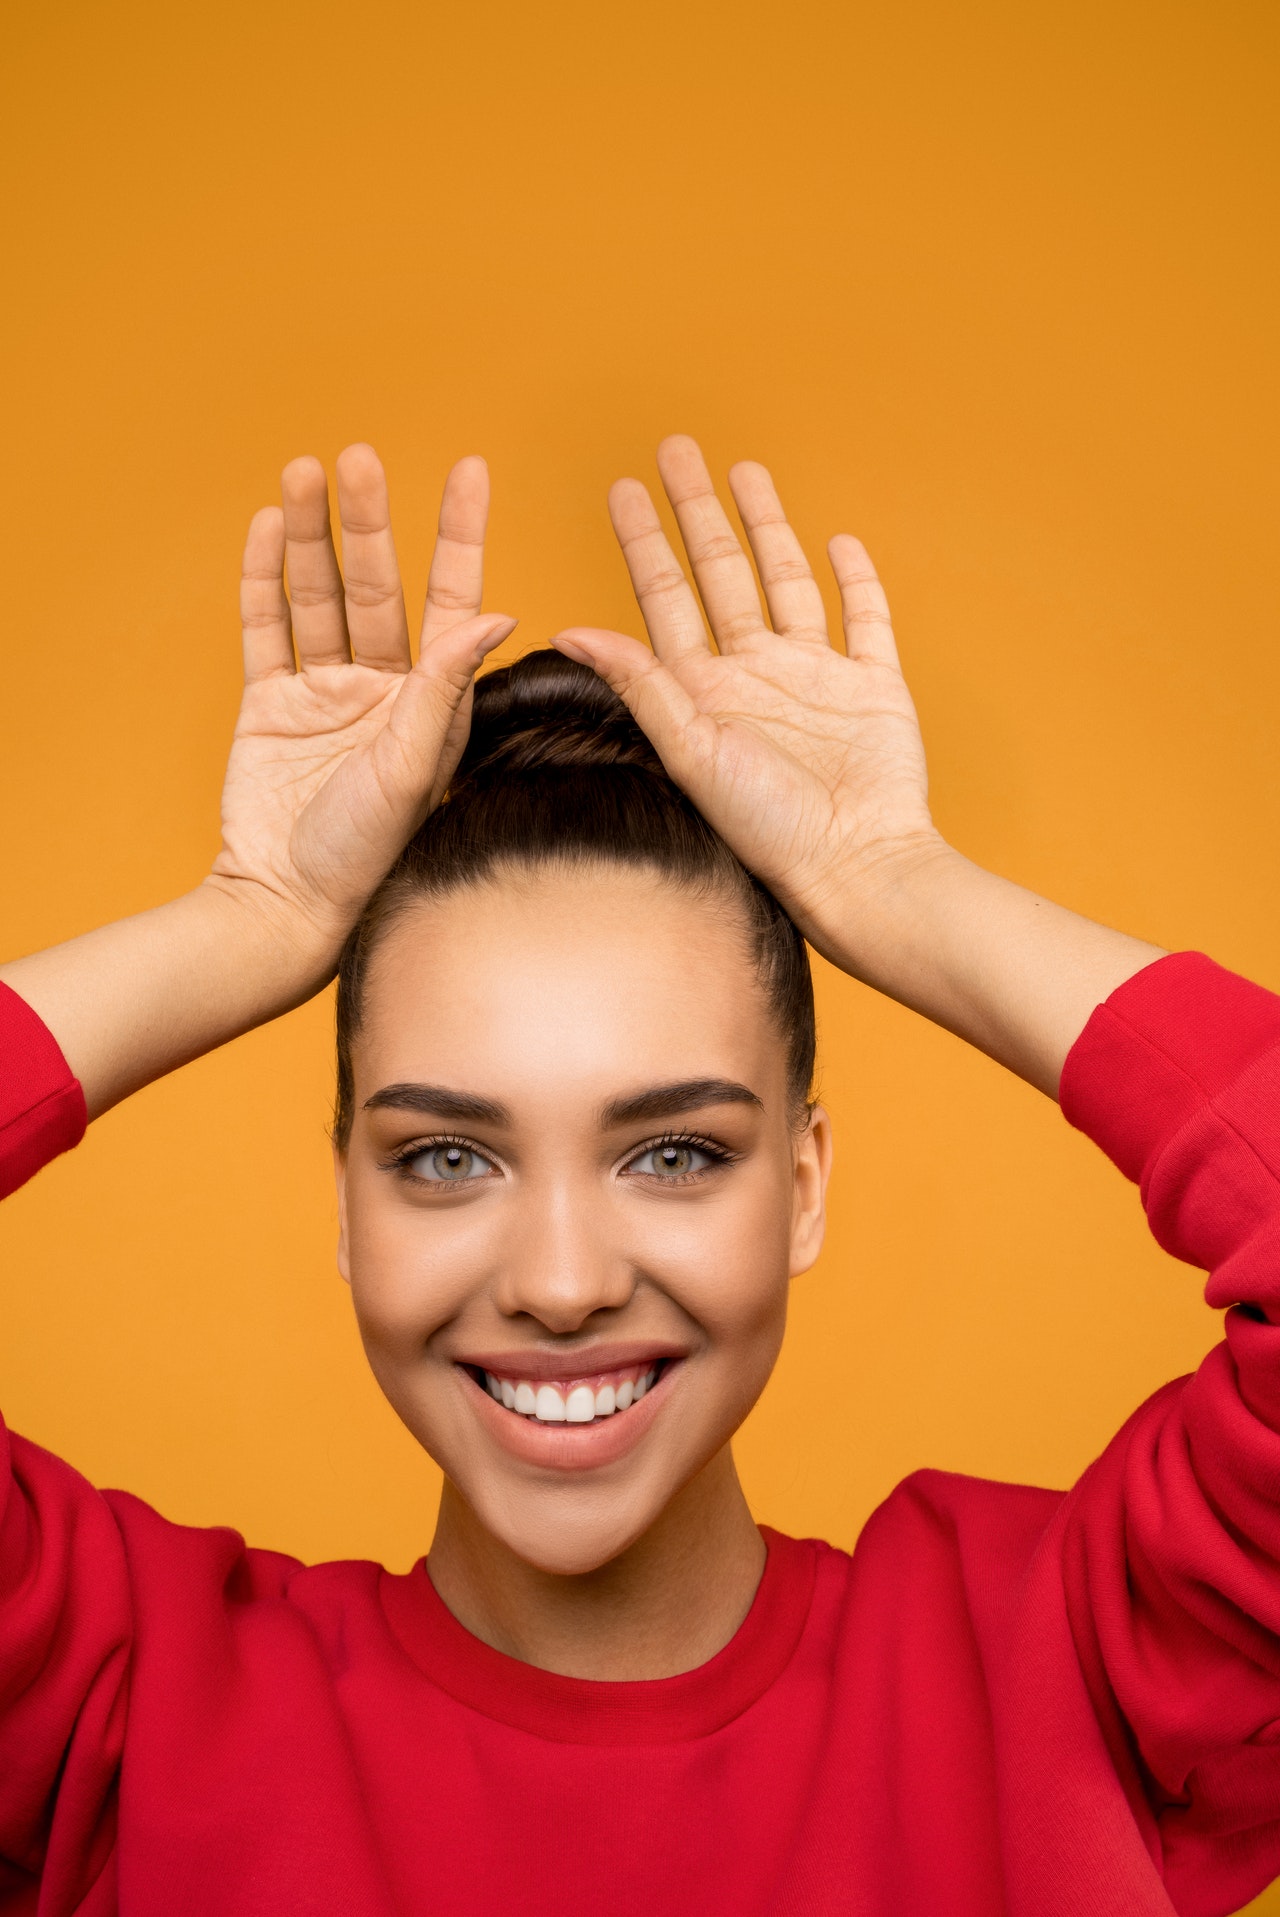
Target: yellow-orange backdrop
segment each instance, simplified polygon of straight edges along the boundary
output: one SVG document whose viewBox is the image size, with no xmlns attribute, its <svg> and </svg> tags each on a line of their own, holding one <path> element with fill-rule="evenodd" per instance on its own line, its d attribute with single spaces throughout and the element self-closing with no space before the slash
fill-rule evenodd
<svg viewBox="0 0 1280 1917">
<path fill-rule="evenodd" d="M 30 9 L 10 26 L 2 109 L 8 293 L 0 319 L 9 410 L 4 492 L 4 879 L 0 950 L 14 954 L 158 900 L 194 882 L 214 848 L 219 773 L 237 696 L 236 569 L 243 526 L 287 456 L 369 437 L 388 461 L 406 571 L 420 591 L 437 486 L 454 456 L 484 450 L 496 482 L 489 603 L 521 613 L 520 647 L 573 620 L 636 625 L 602 508 L 610 477 L 640 471 L 663 431 L 695 431 L 719 467 L 744 454 L 768 460 L 814 553 L 832 529 L 859 530 L 883 567 L 926 727 L 940 821 L 963 850 L 1078 907 L 1169 945 L 1194 944 L 1278 986 L 1275 564 L 1276 10 L 1244 0 L 1137 0 L 1030 9 L 1007 0 L 528 6 L 237 0 L 197 10 L 119 1 Z M 10 1420 L 102 1482 L 126 1484 L 183 1521 L 226 1521 L 289 1551 L 412 1560 L 430 1537 L 435 1478 L 368 1379 L 334 1264 L 327 1144 L 329 1005 L 322 1001 L 139 1096 L 5 1209 L 0 1392 Z M 799 1286 L 783 1365 L 739 1444 L 753 1505 L 773 1524 L 849 1544 L 875 1501 L 917 1464 L 1064 1485 L 1149 1390 L 1195 1362 L 1218 1333 L 1192 1275 L 1148 1244 L 1134 1197 L 1040 1097 L 905 1013 L 823 973 L 824 1089 L 841 1154 L 829 1251 Z"/>
</svg>

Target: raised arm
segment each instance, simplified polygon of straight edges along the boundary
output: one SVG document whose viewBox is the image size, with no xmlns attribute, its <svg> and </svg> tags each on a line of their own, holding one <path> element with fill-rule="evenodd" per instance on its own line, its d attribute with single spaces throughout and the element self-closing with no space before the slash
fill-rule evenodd
<svg viewBox="0 0 1280 1917">
<path fill-rule="evenodd" d="M 480 613 L 488 482 L 483 460 L 463 459 L 446 481 L 417 660 L 413 662 L 382 468 L 371 448 L 353 445 L 336 462 L 345 579 L 333 547 L 325 472 L 313 458 L 293 461 L 282 475 L 283 508 L 264 508 L 249 527 L 241 591 L 246 683 L 223 792 L 223 846 L 208 877 L 183 897 L 0 968 L 0 978 L 44 1019 L 82 1085 L 90 1118 L 171 1069 L 302 1002 L 326 983 L 362 905 L 444 787 L 465 741 L 472 679 L 482 660 L 514 627 L 513 619 Z"/>
<path fill-rule="evenodd" d="M 653 647 L 619 634 L 575 627 L 555 639 L 560 649 L 592 665 L 626 701 L 676 779 L 744 861 L 782 899 L 814 947 L 840 967 L 970 1041 L 1054 1097 L 1067 1053 L 1097 1003 L 1160 954 L 1159 948 L 1093 923 L 975 865 L 941 840 L 929 813 L 925 762 L 915 710 L 901 672 L 884 593 L 862 545 L 843 534 L 828 549 L 841 594 L 846 653 L 832 647 L 820 591 L 765 469 L 746 462 L 728 476 L 768 605 L 765 620 L 750 561 L 727 519 L 695 442 L 676 436 L 659 448 L 659 467 L 697 584 L 701 607 L 666 539 L 648 492 L 634 479 L 614 485 L 609 507 Z"/>
</svg>

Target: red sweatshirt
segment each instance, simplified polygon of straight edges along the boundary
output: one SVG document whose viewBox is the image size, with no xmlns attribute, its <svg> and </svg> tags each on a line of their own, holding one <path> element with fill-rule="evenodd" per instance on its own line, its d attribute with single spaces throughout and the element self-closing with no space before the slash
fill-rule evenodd
<svg viewBox="0 0 1280 1917">
<path fill-rule="evenodd" d="M 1209 1303 L 1230 1306 L 1225 1343 L 1142 1407 L 1068 1495 L 922 1471 L 900 1486 L 870 1520 L 853 1554 L 768 1533 L 768 1565 L 753 1608 L 731 1644 L 701 1669 L 667 1680 L 608 1684 L 551 1675 L 487 1649 L 445 1611 L 422 1564 L 397 1577 L 368 1562 L 303 1566 L 219 1530 L 177 1527 L 128 1494 L 98 1491 L 37 1445 L 0 1433 L 0 1910 L 135 1917 L 416 1917 L 416 1913 L 517 1913 L 521 1916 L 1002 1917 L 1205 1917 L 1234 1910 L 1280 1872 L 1280 1000 L 1191 954 L 1157 962 L 1096 1011 L 1065 1068 L 1063 1108 L 1141 1187 L 1154 1235 L 1173 1254 L 1210 1269 Z M 79 1138 L 84 1105 L 53 1040 L 23 1004 L 0 988 L 0 1191 Z"/>
</svg>

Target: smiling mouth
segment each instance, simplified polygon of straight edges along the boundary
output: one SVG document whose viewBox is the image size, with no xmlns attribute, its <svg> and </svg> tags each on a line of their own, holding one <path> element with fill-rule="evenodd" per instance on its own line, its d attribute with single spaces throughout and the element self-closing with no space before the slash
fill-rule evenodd
<svg viewBox="0 0 1280 1917">
<path fill-rule="evenodd" d="M 464 1365 L 464 1369 L 499 1405 L 517 1417 L 540 1423 L 592 1426 L 625 1412 L 645 1396 L 671 1361 L 665 1358 L 574 1379 L 570 1377 L 553 1382 L 499 1375 L 478 1366 Z"/>
</svg>

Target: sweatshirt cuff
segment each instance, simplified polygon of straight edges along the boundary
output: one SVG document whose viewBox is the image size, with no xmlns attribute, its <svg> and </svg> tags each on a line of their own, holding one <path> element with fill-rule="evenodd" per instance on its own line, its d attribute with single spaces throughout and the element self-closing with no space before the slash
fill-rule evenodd
<svg viewBox="0 0 1280 1917">
<path fill-rule="evenodd" d="M 1158 1150 L 1255 1060 L 1280 1045 L 1280 997 L 1221 967 L 1201 953 L 1189 952 L 1168 955 L 1137 973 L 1097 1008 L 1067 1057 L 1060 1086 L 1059 1101 L 1067 1121 L 1093 1139 L 1127 1177 L 1137 1182 Z"/>
<path fill-rule="evenodd" d="M 19 1187 L 52 1158 L 78 1144 L 86 1129 L 87 1117 L 83 1092 L 51 1032 L 24 1000 L 0 982 L 0 1199 Z"/>
</svg>

